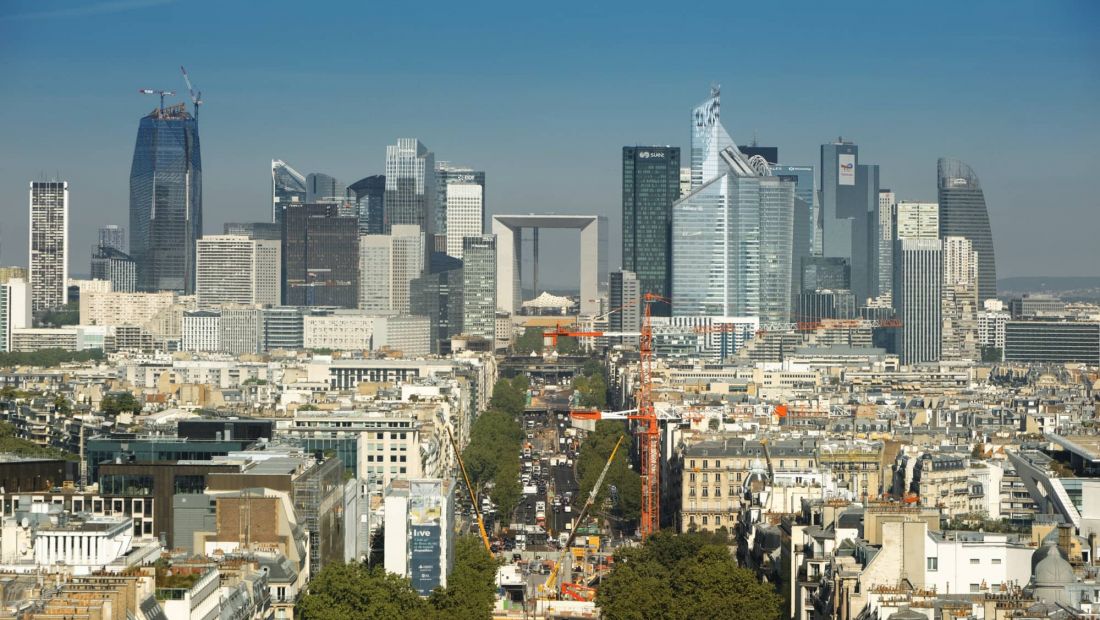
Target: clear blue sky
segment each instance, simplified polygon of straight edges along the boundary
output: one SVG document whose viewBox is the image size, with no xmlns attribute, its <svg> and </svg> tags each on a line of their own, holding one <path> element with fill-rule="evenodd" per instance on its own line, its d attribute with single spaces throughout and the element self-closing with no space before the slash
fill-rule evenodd
<svg viewBox="0 0 1100 620">
<path fill-rule="evenodd" d="M 137 88 L 184 88 L 177 66 L 184 63 L 204 95 L 201 122 L 206 230 L 220 231 L 222 222 L 268 218 L 269 159 L 282 158 L 303 172 L 325 171 L 347 182 L 382 171 L 385 145 L 402 136 L 418 137 L 441 158 L 486 169 L 490 212 L 602 212 L 612 220 L 611 266 L 619 265 L 620 147 L 630 144 L 670 144 L 687 148 L 689 111 L 714 81 L 723 85 L 723 122 L 735 139 L 779 146 L 782 162 L 818 164 L 818 145 L 840 135 L 859 143 L 862 162 L 882 165 L 882 181 L 903 199 L 935 200 L 935 158 L 948 154 L 969 162 L 981 177 L 993 223 L 999 275 L 1100 275 L 1100 207 L 1095 176 L 1100 151 L 1100 3 L 1082 2 L 622 2 L 268 2 L 133 0 L 3 1 L 0 17 L 0 264 L 26 264 L 27 181 L 57 175 L 71 183 L 72 271 L 85 273 L 95 228 L 104 223 L 127 224 L 128 176 L 138 119 L 156 105 Z M 563 255 L 541 278 L 554 286 L 574 284 L 575 240 L 550 236 Z"/>
</svg>

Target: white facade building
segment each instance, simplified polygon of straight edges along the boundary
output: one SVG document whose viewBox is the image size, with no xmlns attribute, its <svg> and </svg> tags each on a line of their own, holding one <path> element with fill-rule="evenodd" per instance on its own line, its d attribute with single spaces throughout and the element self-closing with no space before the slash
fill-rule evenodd
<svg viewBox="0 0 1100 620">
<path fill-rule="evenodd" d="M 226 304 L 257 304 L 278 305 L 280 301 L 281 267 L 281 245 L 280 241 L 254 239 L 236 235 L 207 235 L 196 242 L 196 294 L 199 307 L 208 308 Z"/>
<path fill-rule="evenodd" d="M 31 304 L 26 281 L 20 278 L 12 278 L 0 284 L 0 352 L 12 351 L 12 337 L 13 331 L 28 328 L 31 324 Z"/>
<path fill-rule="evenodd" d="M 463 259 L 463 238 L 469 236 L 478 236 L 483 233 L 484 211 L 484 189 L 482 185 L 470 183 L 452 183 L 447 185 L 446 204 L 446 216 L 447 220 L 446 237 L 447 254 L 458 259 Z"/>
<path fill-rule="evenodd" d="M 29 193 L 30 217 L 29 266 L 32 312 L 60 308 L 66 304 L 66 286 L 68 279 L 68 269 L 67 258 L 69 242 L 68 226 L 69 195 L 67 182 L 31 182 Z"/>
<path fill-rule="evenodd" d="M 182 320 L 182 348 L 186 351 L 216 352 L 221 350 L 220 339 L 220 313 L 212 311 L 202 310 L 184 313 Z"/>
<path fill-rule="evenodd" d="M 410 284 L 413 279 L 419 277 L 424 270 L 425 250 L 425 236 L 417 225 L 393 225 L 391 235 L 365 235 L 360 237 L 360 270 L 359 309 L 374 312 L 392 312 L 398 314 L 407 314 L 410 309 Z"/>
<path fill-rule="evenodd" d="M 896 239 L 939 239 L 939 205 L 935 203 L 927 203 L 903 201 L 896 204 L 897 222 L 896 228 L 897 234 Z"/>
</svg>

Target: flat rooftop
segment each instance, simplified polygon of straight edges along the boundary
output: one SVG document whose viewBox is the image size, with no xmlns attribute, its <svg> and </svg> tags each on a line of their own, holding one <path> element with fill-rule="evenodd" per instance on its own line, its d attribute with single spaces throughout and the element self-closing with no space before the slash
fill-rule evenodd
<svg viewBox="0 0 1100 620">
<path fill-rule="evenodd" d="M 1047 435 L 1049 439 L 1080 458 L 1091 462 L 1100 463 L 1100 435 L 1071 435 L 1063 436 L 1051 433 Z"/>
</svg>

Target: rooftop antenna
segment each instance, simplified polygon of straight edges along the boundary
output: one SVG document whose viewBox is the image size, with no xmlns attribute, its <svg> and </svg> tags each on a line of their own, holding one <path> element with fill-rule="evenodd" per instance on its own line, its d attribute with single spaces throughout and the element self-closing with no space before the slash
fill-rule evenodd
<svg viewBox="0 0 1100 620">
<path fill-rule="evenodd" d="M 160 104 L 159 111 L 163 116 L 164 108 L 164 99 L 166 95 L 175 95 L 174 91 L 167 90 L 145 89 L 139 89 L 138 93 L 152 95 L 159 95 L 160 99 Z"/>
<path fill-rule="evenodd" d="M 203 102 L 202 101 L 202 94 L 200 90 L 196 95 L 196 92 L 192 85 L 185 67 L 181 65 L 180 67 L 183 77 L 188 88 L 190 97 L 193 103 L 195 120 L 197 121 L 198 119 L 199 108 Z"/>
</svg>

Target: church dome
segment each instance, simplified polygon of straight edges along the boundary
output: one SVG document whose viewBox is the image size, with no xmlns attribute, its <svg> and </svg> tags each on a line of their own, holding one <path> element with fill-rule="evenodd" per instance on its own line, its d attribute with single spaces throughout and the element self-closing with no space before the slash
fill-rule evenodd
<svg viewBox="0 0 1100 620">
<path fill-rule="evenodd" d="M 1032 560 L 1032 583 L 1037 586 L 1058 586 L 1076 583 L 1076 578 L 1072 566 L 1055 543 L 1048 540 L 1045 544 L 1033 553 Z"/>
</svg>

